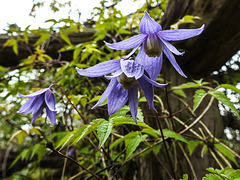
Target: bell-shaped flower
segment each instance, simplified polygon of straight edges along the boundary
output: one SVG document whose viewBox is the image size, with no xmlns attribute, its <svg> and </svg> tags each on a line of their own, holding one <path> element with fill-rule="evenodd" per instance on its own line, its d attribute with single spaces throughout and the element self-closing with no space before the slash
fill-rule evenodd
<svg viewBox="0 0 240 180">
<path fill-rule="evenodd" d="M 142 34 L 137 35 L 123 41 L 112 44 L 105 42 L 108 47 L 112 49 L 119 50 L 124 50 L 134 48 L 127 57 L 130 57 L 141 45 L 138 55 L 142 58 L 135 58 L 139 60 L 138 63 L 142 64 L 147 72 L 150 74 L 151 79 L 155 80 L 158 76 L 160 72 L 162 63 L 162 53 L 164 53 L 178 73 L 184 77 L 186 76 L 181 69 L 176 60 L 173 54 L 178 55 L 183 55 L 185 52 L 180 52 L 171 44 L 167 41 L 175 41 L 184 40 L 201 34 L 204 28 L 204 24 L 201 28 L 195 29 L 188 29 L 166 30 L 162 30 L 162 26 L 152 19 L 145 10 L 145 14 L 141 21 L 140 25 L 139 30 Z"/>
<path fill-rule="evenodd" d="M 111 80 L 108 86 L 97 103 L 92 109 L 97 107 L 107 99 L 108 99 L 108 112 L 110 116 L 115 113 L 128 102 L 129 104 L 131 115 L 137 124 L 137 118 L 138 96 L 138 85 L 141 87 L 149 105 L 149 109 L 156 112 L 153 101 L 154 93 L 153 86 L 162 87 L 167 84 L 160 84 L 150 79 L 149 74 L 145 71 L 143 66 L 138 63 L 135 60 L 117 59 L 101 63 L 87 69 L 82 70 L 77 68 L 77 72 L 81 75 L 91 77 L 97 77 L 113 73 L 112 76 L 107 76 L 105 77 Z"/>
<path fill-rule="evenodd" d="M 33 117 L 31 121 L 32 124 L 40 115 L 45 107 L 47 116 L 45 120 L 46 123 L 47 117 L 49 117 L 50 121 L 52 124 L 56 124 L 56 113 L 57 111 L 55 109 L 55 97 L 51 90 L 49 88 L 45 88 L 45 89 L 40 90 L 28 95 L 23 95 L 19 93 L 18 92 L 19 97 L 23 97 L 28 98 L 30 99 L 23 105 L 21 107 L 18 112 L 21 114 L 25 115 L 31 113 L 32 113 Z"/>
</svg>

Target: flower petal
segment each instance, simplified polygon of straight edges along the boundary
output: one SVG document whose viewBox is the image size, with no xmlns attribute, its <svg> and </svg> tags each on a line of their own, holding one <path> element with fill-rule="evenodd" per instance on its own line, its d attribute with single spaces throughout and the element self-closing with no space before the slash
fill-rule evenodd
<svg viewBox="0 0 240 180">
<path fill-rule="evenodd" d="M 45 123 L 48 116 L 50 120 L 50 121 L 52 124 L 56 124 L 56 112 L 58 111 L 54 111 L 50 110 L 47 106 L 46 109 L 47 116 L 45 120 Z"/>
<path fill-rule="evenodd" d="M 130 108 L 131 114 L 135 122 L 137 123 L 137 116 L 138 100 L 138 86 L 136 85 L 133 87 L 128 89 L 129 106 Z"/>
<path fill-rule="evenodd" d="M 55 97 L 51 90 L 49 90 L 45 92 L 45 102 L 47 106 L 51 111 L 55 111 Z"/>
<path fill-rule="evenodd" d="M 186 78 L 188 77 L 185 75 L 176 61 L 175 57 L 174 56 L 167 47 L 163 44 L 163 51 L 166 56 L 169 60 L 178 73 L 182 76 Z"/>
<path fill-rule="evenodd" d="M 146 97 L 149 107 L 150 110 L 157 112 L 154 106 L 153 99 L 154 95 L 154 91 L 152 83 L 151 85 L 148 81 L 146 81 L 144 77 L 146 76 L 142 76 L 138 81 L 140 86 L 143 91 L 145 97 Z"/>
<path fill-rule="evenodd" d="M 39 117 L 43 110 L 42 106 L 41 108 L 38 109 L 38 112 L 37 110 L 34 114 L 33 112 L 33 117 L 31 121 L 31 123 L 35 123 L 33 122 Z"/>
<path fill-rule="evenodd" d="M 119 83 L 118 83 L 109 95 L 108 100 L 108 111 L 109 115 L 111 115 L 115 113 L 121 108 L 122 108 L 124 104 L 125 105 L 128 99 L 128 91 L 127 89 L 123 89 L 121 84 Z"/>
<path fill-rule="evenodd" d="M 117 78 L 113 78 L 110 82 L 107 88 L 104 92 L 99 100 L 91 109 L 94 109 L 95 108 L 105 101 L 111 93 L 115 87 L 119 84 L 117 80 Z"/>
<path fill-rule="evenodd" d="M 160 84 L 150 79 L 145 75 L 143 75 L 143 79 L 150 83 L 151 84 L 157 87 L 162 87 L 167 85 L 169 84 Z"/>
<path fill-rule="evenodd" d="M 101 63 L 89 68 L 82 70 L 78 68 L 76 68 L 78 73 L 81 75 L 91 77 L 97 77 L 112 73 L 112 72 L 116 71 L 120 69 L 120 59 L 115 59 L 117 60 L 112 60 Z"/>
<path fill-rule="evenodd" d="M 143 66 L 133 60 L 121 60 L 120 65 L 121 63 L 121 68 L 124 73 L 127 77 L 135 77 L 135 79 L 139 79 L 143 74 L 144 73 L 144 69 Z"/>
<path fill-rule="evenodd" d="M 23 115 L 25 115 L 31 112 L 32 112 L 32 103 L 34 102 L 35 98 L 30 98 L 26 103 L 22 105 L 18 112 L 19 113 Z"/>
<path fill-rule="evenodd" d="M 170 51 L 176 55 L 182 55 L 186 52 L 180 52 L 171 44 L 170 43 L 159 36 L 159 37 L 164 44 Z"/>
<path fill-rule="evenodd" d="M 44 88 L 44 89 L 37 91 L 28 95 L 23 95 L 19 93 L 18 94 L 19 97 L 24 97 L 29 98 L 40 95 L 41 94 L 47 91 L 48 90 L 50 89 L 48 88 Z"/>
<path fill-rule="evenodd" d="M 175 41 L 184 40 L 198 35 L 201 34 L 204 29 L 204 26 L 206 25 L 202 25 L 202 27 L 197 29 L 185 29 L 169 30 L 164 30 L 158 33 L 158 35 L 165 39 L 165 40 L 170 41 Z"/>
<path fill-rule="evenodd" d="M 136 59 L 135 58 L 136 62 L 137 62 L 142 65 L 149 75 L 152 80 L 156 80 L 158 76 L 160 73 L 162 65 L 162 54 L 158 57 L 149 57 L 144 51 L 143 47 L 142 46 L 138 53 Z"/>
<path fill-rule="evenodd" d="M 138 46 L 139 47 L 143 42 L 147 36 L 143 34 L 139 34 L 139 35 L 134 36 L 125 40 L 115 43 L 113 43 L 111 44 L 104 41 L 107 46 L 112 49 L 119 50 L 124 50 L 133 48 Z"/>
<path fill-rule="evenodd" d="M 34 114 L 40 109 L 44 102 L 44 95 L 46 94 L 40 94 L 42 95 L 38 95 L 34 100 L 32 104 L 32 111 L 31 109 L 32 113 L 33 114 Z"/>
<path fill-rule="evenodd" d="M 157 32 L 161 31 L 162 28 L 160 24 L 159 24 L 151 18 L 147 12 L 145 10 L 145 14 L 141 21 L 139 28 L 140 32 L 144 34 L 153 34 Z"/>
</svg>

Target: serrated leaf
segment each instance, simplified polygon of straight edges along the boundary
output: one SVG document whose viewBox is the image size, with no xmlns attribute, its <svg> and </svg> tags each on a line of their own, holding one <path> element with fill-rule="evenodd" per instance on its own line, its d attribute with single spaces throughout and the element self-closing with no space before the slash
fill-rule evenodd
<svg viewBox="0 0 240 180">
<path fill-rule="evenodd" d="M 190 156 L 191 156 L 194 150 L 198 145 L 199 144 L 203 143 L 200 141 L 189 141 L 187 145 L 189 152 Z"/>
<path fill-rule="evenodd" d="M 168 137 L 176 139 L 182 141 L 186 143 L 188 143 L 188 141 L 180 135 L 175 132 L 168 129 L 163 129 L 163 133 L 164 137 Z"/>
<path fill-rule="evenodd" d="M 200 89 L 195 92 L 193 103 L 194 101 L 193 110 L 194 112 L 198 107 L 204 98 L 207 94 L 203 89 Z"/>
<path fill-rule="evenodd" d="M 232 172 L 229 174 L 229 179 L 232 180 L 240 180 L 240 170 L 236 170 Z"/>
<path fill-rule="evenodd" d="M 199 84 L 197 84 L 193 82 L 187 82 L 189 83 L 185 83 L 178 86 L 175 86 L 171 89 L 181 89 L 192 88 L 199 87 Z"/>
<path fill-rule="evenodd" d="M 217 99 L 217 100 L 221 102 L 225 105 L 226 105 L 240 118 L 239 114 L 233 103 L 230 101 L 230 99 L 221 92 L 214 90 L 209 90 L 208 93 L 210 95 Z"/>
<path fill-rule="evenodd" d="M 204 176 L 202 180 L 221 180 L 223 179 L 219 176 L 215 174 L 207 174 L 205 178 Z"/>
<path fill-rule="evenodd" d="M 223 154 L 238 166 L 238 163 L 236 162 L 234 154 L 226 148 L 220 144 L 214 144 L 215 148 L 216 148 Z"/>
<path fill-rule="evenodd" d="M 240 89 L 239 89 L 236 87 L 232 85 L 228 84 L 222 84 L 219 86 L 225 89 L 229 89 L 235 92 L 240 94 Z"/>
<path fill-rule="evenodd" d="M 147 135 L 142 135 L 144 136 L 138 136 L 134 138 L 132 138 L 128 141 L 126 145 L 127 145 L 126 154 L 126 159 L 128 159 L 136 149 L 142 141 L 144 141 L 147 137 Z"/>
<path fill-rule="evenodd" d="M 105 143 L 109 136 L 112 130 L 113 124 L 113 123 L 114 122 L 110 121 L 103 120 L 99 122 L 97 126 L 97 132 L 99 139 L 100 143 L 99 141 L 99 147 L 103 147 L 101 146 Z"/>
</svg>

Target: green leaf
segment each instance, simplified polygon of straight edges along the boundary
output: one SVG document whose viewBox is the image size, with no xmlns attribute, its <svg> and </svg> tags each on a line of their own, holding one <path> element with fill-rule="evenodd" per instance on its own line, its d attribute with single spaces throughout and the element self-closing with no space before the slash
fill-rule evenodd
<svg viewBox="0 0 240 180">
<path fill-rule="evenodd" d="M 2 71 L 3 72 L 7 72 L 9 70 L 7 69 L 2 66 L 0 66 L 0 73 Z"/>
<path fill-rule="evenodd" d="M 126 159 L 128 159 L 136 149 L 139 145 L 140 143 L 146 139 L 148 135 L 145 135 L 141 136 L 139 135 L 135 137 L 130 139 L 130 140 L 126 142 L 127 147 L 126 152 Z"/>
<path fill-rule="evenodd" d="M 225 89 L 229 89 L 235 92 L 240 94 L 240 89 L 239 89 L 232 85 L 228 84 L 222 84 L 219 86 Z"/>
<path fill-rule="evenodd" d="M 216 144 L 218 143 L 214 144 L 215 148 L 216 148 L 223 154 L 238 166 L 238 163 L 236 162 L 234 154 L 226 148 L 220 144 Z"/>
<path fill-rule="evenodd" d="M 44 33 L 44 35 L 43 33 L 34 45 L 35 46 L 36 46 L 44 42 L 49 39 L 50 35 L 46 33 Z"/>
<path fill-rule="evenodd" d="M 72 45 L 70 40 L 67 35 L 64 31 L 60 31 L 59 34 L 62 39 L 69 45 Z"/>
<path fill-rule="evenodd" d="M 188 180 L 188 175 L 186 174 L 184 174 L 182 180 Z"/>
<path fill-rule="evenodd" d="M 197 84 L 193 82 L 187 82 L 189 83 L 185 83 L 178 86 L 175 86 L 171 89 L 181 89 L 192 88 L 199 87 L 199 84 Z"/>
<path fill-rule="evenodd" d="M 219 176 L 215 174 L 207 174 L 205 178 L 204 176 L 202 180 L 221 180 L 223 179 Z"/>
<path fill-rule="evenodd" d="M 240 170 L 236 170 L 232 172 L 229 174 L 229 179 L 232 180 L 240 180 Z"/>
<path fill-rule="evenodd" d="M 148 134 L 155 138 L 158 138 L 160 136 L 160 132 L 154 129 L 150 128 L 146 128 L 144 129 L 140 132 Z"/>
<path fill-rule="evenodd" d="M 18 41 L 16 39 L 12 38 L 8 39 L 4 44 L 3 47 L 9 46 L 12 47 L 15 54 L 18 55 Z"/>
<path fill-rule="evenodd" d="M 187 97 L 183 90 L 179 89 L 176 89 L 172 91 L 173 93 L 182 97 L 185 98 Z"/>
<path fill-rule="evenodd" d="M 175 132 L 168 129 L 163 129 L 163 133 L 164 137 L 168 137 L 176 139 L 182 141 L 186 143 L 188 143 L 188 141 L 180 135 Z"/>
<path fill-rule="evenodd" d="M 198 107 L 202 101 L 203 99 L 207 94 L 204 90 L 200 89 L 196 91 L 194 96 L 194 100 L 193 111 L 195 111 Z"/>
<path fill-rule="evenodd" d="M 230 99 L 221 92 L 214 90 L 209 90 L 208 93 L 210 95 L 217 99 L 219 101 L 226 105 L 240 118 L 239 114 L 233 103 L 230 101 Z"/>
<path fill-rule="evenodd" d="M 191 156 L 194 150 L 198 145 L 199 144 L 203 143 L 200 141 L 189 141 L 187 145 L 189 152 L 190 156 Z"/>
<path fill-rule="evenodd" d="M 114 122 L 110 121 L 103 120 L 99 122 L 97 126 L 97 132 L 99 139 L 100 143 L 99 141 L 99 147 L 103 147 L 102 146 L 105 142 L 109 136 L 112 130 L 113 124 L 113 123 Z"/>
</svg>

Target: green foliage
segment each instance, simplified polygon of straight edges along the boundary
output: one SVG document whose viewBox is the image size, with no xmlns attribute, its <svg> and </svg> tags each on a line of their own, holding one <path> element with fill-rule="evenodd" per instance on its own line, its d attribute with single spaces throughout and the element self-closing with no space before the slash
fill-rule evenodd
<svg viewBox="0 0 240 180">
<path fill-rule="evenodd" d="M 78 167 L 75 169 L 76 162 L 85 167 L 92 172 L 97 173 L 102 179 L 119 178 L 137 179 L 142 159 L 161 161 L 168 169 L 163 141 L 156 119 L 152 112 L 148 111 L 148 105 L 146 99 L 139 92 L 139 104 L 136 124 L 130 114 L 130 108 L 126 105 L 113 115 L 108 115 L 106 106 L 107 100 L 102 103 L 98 108 L 92 110 L 93 103 L 99 100 L 109 81 L 103 77 L 95 78 L 84 77 L 77 74 L 76 68 L 87 68 L 101 62 L 126 56 L 131 50 L 113 51 L 106 47 L 102 41 L 115 42 L 131 37 L 139 33 L 138 27 L 145 10 L 159 23 L 167 4 L 167 0 L 152 0 L 148 1 L 134 13 L 126 16 L 116 7 L 121 0 L 107 1 L 103 0 L 98 7 L 93 8 L 93 17 L 85 22 L 77 22 L 69 17 L 58 20 L 49 18 L 46 22 L 51 24 L 50 28 L 31 30 L 29 26 L 23 30 L 15 25 L 9 26 L 8 32 L 13 36 L 5 42 L 4 47 L 11 47 L 14 53 L 20 55 L 18 50 L 21 45 L 30 51 L 16 67 L 7 68 L 0 66 L 0 110 L 1 120 L 0 124 L 1 148 L 9 147 L 9 151 L 17 153 L 9 168 L 13 169 L 22 161 L 28 165 L 16 174 L 24 175 L 29 179 L 51 179 L 62 174 L 62 179 L 85 179 L 90 178 L 90 174 Z M 203 111 L 208 104 L 205 98 L 213 97 L 220 102 L 227 106 L 239 117 L 237 103 L 233 103 L 221 90 L 232 90 L 235 94 L 240 94 L 240 90 L 232 84 L 213 84 L 200 79 L 178 85 L 170 89 L 171 94 L 170 111 L 166 102 L 166 97 L 162 90 L 156 91 L 154 101 L 158 116 L 163 125 L 163 134 L 171 157 L 183 161 L 187 160 L 178 151 L 178 142 L 188 151 L 190 156 L 198 155 L 205 156 L 211 151 L 223 166 L 231 164 L 238 166 L 239 155 L 233 150 L 237 146 L 233 143 L 231 149 L 214 137 L 208 128 L 199 123 L 185 131 L 199 116 L 194 113 L 195 109 Z M 51 87 L 56 96 L 57 120 L 57 125 L 45 124 L 45 112 L 30 126 L 32 115 L 21 115 L 17 112 L 27 99 L 17 97 L 17 93 L 28 94 L 42 88 L 46 88 L 54 83 L 59 84 L 79 112 L 89 124 L 84 124 L 82 119 L 59 89 L 55 86 Z M 223 170 L 209 168 L 208 171 L 212 174 L 208 174 L 202 179 L 238 179 L 240 172 L 229 167 Z M 86 42 L 77 43 L 68 36 L 72 33 L 90 32 L 95 33 L 93 39 Z M 57 38 L 63 45 L 54 53 L 60 56 L 49 56 L 48 44 Z M 44 145 L 48 142 L 52 142 L 54 149 L 63 155 L 70 156 L 75 160 L 74 166 L 69 158 L 66 162 L 62 156 L 48 150 Z M 183 23 L 193 23 L 199 18 L 195 16 L 185 16 L 171 27 L 176 28 Z M 71 6 L 71 2 L 61 3 L 53 0 L 50 7 L 54 11 L 58 11 L 63 7 Z M 38 37 L 32 48 L 30 41 L 31 35 Z M 175 111 L 175 105 L 183 108 L 175 112 L 170 112 L 173 106 Z M 35 3 L 34 8 L 40 8 L 44 3 Z M 183 180 L 188 180 L 188 174 L 180 175 Z M 178 162 L 177 167 L 179 173 L 185 173 L 181 169 Z M 56 166 L 56 168 L 47 168 L 45 164 Z M 195 92 L 194 96 L 190 97 L 188 91 Z M 196 151 L 197 146 L 201 148 L 201 152 Z M 163 82 L 161 77 L 156 81 Z M 31 10 L 33 16 L 36 10 Z"/>
<path fill-rule="evenodd" d="M 239 180 L 240 178 L 240 170 L 235 170 L 229 167 L 224 168 L 226 169 L 221 170 L 212 168 L 208 168 L 207 171 L 208 171 L 212 174 L 207 174 L 206 177 L 203 178 L 203 180 L 216 180 L 214 179 L 219 180 L 217 179 L 222 180 L 222 178 L 229 180 Z"/>
</svg>

